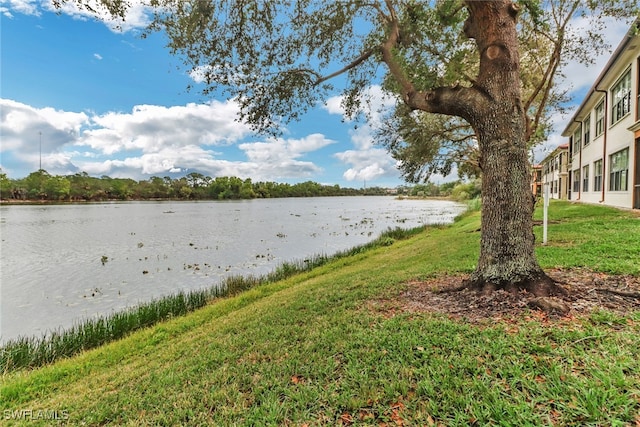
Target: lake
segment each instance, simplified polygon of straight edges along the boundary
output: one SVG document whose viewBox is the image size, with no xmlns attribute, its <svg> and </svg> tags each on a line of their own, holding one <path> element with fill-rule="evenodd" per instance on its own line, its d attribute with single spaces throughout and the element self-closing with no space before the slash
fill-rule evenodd
<svg viewBox="0 0 640 427">
<path fill-rule="evenodd" d="M 465 205 L 443 200 L 402 200 L 391 197 L 368 197 L 293 198 L 198 202 L 125 202 L 53 205 L 5 205 L 0 207 L 0 340 L 5 341 L 21 335 L 42 335 L 49 330 L 68 327 L 80 320 L 117 311 L 167 294 L 210 287 L 228 275 L 260 275 L 268 273 L 284 262 L 321 254 L 330 255 L 371 241 L 390 228 L 413 228 L 423 225 L 448 223 L 465 209 Z"/>
</svg>

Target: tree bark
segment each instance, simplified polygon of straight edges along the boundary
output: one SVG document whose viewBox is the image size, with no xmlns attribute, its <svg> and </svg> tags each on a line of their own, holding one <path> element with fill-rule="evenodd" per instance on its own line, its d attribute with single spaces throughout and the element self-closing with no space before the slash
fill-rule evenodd
<svg viewBox="0 0 640 427">
<path fill-rule="evenodd" d="M 532 217 L 534 206 L 530 185 L 531 173 L 527 154 L 526 121 L 521 99 L 520 73 L 516 27 L 517 6 L 508 0 L 480 2 L 468 0 L 469 17 L 465 25 L 465 34 L 475 40 L 480 54 L 480 71 L 474 87 L 483 100 L 483 107 L 469 112 L 466 117 L 473 127 L 478 137 L 482 183 L 481 244 L 478 264 L 467 285 L 485 291 L 500 289 L 518 291 L 524 289 L 540 296 L 545 296 L 563 293 L 561 288 L 543 272 L 536 259 Z"/>
<path fill-rule="evenodd" d="M 461 117 L 471 125 L 478 139 L 479 165 L 482 172 L 481 244 L 478 264 L 465 286 L 484 291 L 503 289 L 516 292 L 526 290 L 538 296 L 566 294 L 564 290 L 545 274 L 536 259 L 532 217 L 534 206 L 530 184 L 531 174 L 528 157 L 526 116 L 522 101 L 518 40 L 516 26 L 518 6 L 510 0 L 481 1 L 466 0 L 469 15 L 464 27 L 465 36 L 475 40 L 480 57 L 480 65 L 477 78 L 471 86 L 442 87 L 427 91 L 418 91 L 394 55 L 393 49 L 397 48 L 400 35 L 399 23 L 389 0 L 388 38 L 381 46 L 382 58 L 399 85 L 404 102 L 412 109 Z"/>
</svg>

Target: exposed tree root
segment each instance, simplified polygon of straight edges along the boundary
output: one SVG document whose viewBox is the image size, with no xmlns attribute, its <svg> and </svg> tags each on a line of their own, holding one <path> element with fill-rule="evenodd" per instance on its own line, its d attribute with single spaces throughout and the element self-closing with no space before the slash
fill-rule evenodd
<svg viewBox="0 0 640 427">
<path fill-rule="evenodd" d="M 563 316 L 569 314 L 570 306 L 561 298 L 569 296 L 568 291 L 557 282 L 543 272 L 539 272 L 527 278 L 516 281 L 504 281 L 500 282 L 494 281 L 488 281 L 481 278 L 471 278 L 464 280 L 460 286 L 441 289 L 437 292 L 446 292 L 448 293 L 466 291 L 473 291 L 480 295 L 489 295 L 497 291 L 504 291 L 512 295 L 527 294 L 534 296 L 534 298 L 528 300 L 527 304 L 529 307 L 538 309 L 550 314 L 561 315 Z"/>
<path fill-rule="evenodd" d="M 537 298 L 530 300 L 527 305 L 532 308 L 538 309 L 543 311 L 549 314 L 554 314 L 564 316 L 568 314 L 571 310 L 570 306 L 566 302 L 559 298 L 553 297 L 537 297 Z"/>
<path fill-rule="evenodd" d="M 571 309 L 567 301 L 571 299 L 570 294 L 563 285 L 568 285 L 553 279 L 543 272 L 539 272 L 527 278 L 512 282 L 506 281 L 488 281 L 474 276 L 462 281 L 460 285 L 451 287 L 444 287 L 433 291 L 439 293 L 474 292 L 478 297 L 487 296 L 499 291 L 505 292 L 516 298 L 521 298 L 528 307 L 540 310 L 548 314 L 566 316 Z M 591 288 L 591 292 L 604 293 L 626 298 L 640 299 L 640 292 L 611 289 L 607 288 L 598 287 Z"/>
<path fill-rule="evenodd" d="M 413 281 L 408 283 L 407 289 L 394 304 L 394 309 L 388 312 L 393 314 L 399 310 L 436 312 L 445 314 L 453 318 L 461 318 L 473 322 L 483 322 L 489 319 L 505 319 L 511 321 L 521 315 L 528 316 L 532 309 L 537 312 L 541 319 L 549 320 L 563 318 L 568 321 L 601 310 L 611 311 L 623 316 L 640 311 L 640 275 L 611 275 L 586 269 L 556 269 L 546 271 L 553 281 L 565 291 L 556 296 L 538 297 L 524 289 L 514 293 L 499 289 L 493 292 L 485 293 L 469 286 L 470 281 L 468 276 L 458 275 L 443 275 L 423 281 Z"/>
<path fill-rule="evenodd" d="M 513 294 L 525 291 L 537 297 L 567 296 L 568 292 L 556 281 L 551 278 L 541 271 L 525 278 L 514 281 L 494 281 L 486 280 L 481 277 L 472 277 L 464 282 L 462 287 L 486 294 L 499 290 L 503 290 Z"/>
<path fill-rule="evenodd" d="M 640 299 L 640 292 L 635 292 L 619 291 L 611 289 L 603 288 L 595 288 L 595 292 L 608 293 L 624 297 L 632 298 L 636 299 Z"/>
</svg>

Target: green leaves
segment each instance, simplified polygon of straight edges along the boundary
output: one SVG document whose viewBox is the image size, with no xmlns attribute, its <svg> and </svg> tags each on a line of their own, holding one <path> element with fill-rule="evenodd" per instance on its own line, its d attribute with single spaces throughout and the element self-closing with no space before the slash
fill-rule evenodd
<svg viewBox="0 0 640 427">
<path fill-rule="evenodd" d="M 242 108 L 241 119 L 250 122 L 256 130 L 278 134 L 282 123 L 297 118 L 324 97 L 332 87 L 327 84 L 318 84 L 322 77 L 340 69 L 362 55 L 366 33 L 358 30 L 363 21 L 357 19 L 373 10 L 359 2 L 334 2 L 298 1 L 293 4 L 288 1 L 253 1 L 231 0 L 215 2 L 160 0 L 151 29 L 167 32 L 170 50 L 183 58 L 186 66 L 201 73 L 204 93 L 225 93 L 239 100 Z"/>
<path fill-rule="evenodd" d="M 349 116 L 356 117 L 367 100 L 363 95 L 371 85 L 382 82 L 385 90 L 397 94 L 427 92 L 439 87 L 474 86 L 479 72 L 479 56 L 475 44 L 465 37 L 463 29 L 468 13 L 463 0 L 442 0 L 429 2 L 414 0 L 367 1 L 363 0 L 270 0 L 151 0 L 146 4 L 153 10 L 154 18 L 147 31 L 162 31 L 167 35 L 169 49 L 181 58 L 204 94 L 224 95 L 237 99 L 241 106 L 240 119 L 251 124 L 255 130 L 277 135 L 287 121 L 299 119 L 309 109 L 338 92 L 342 95 L 344 108 Z M 527 138 L 532 145 L 544 140 L 549 130 L 549 115 L 567 100 L 566 94 L 558 85 L 564 65 L 570 60 L 588 63 L 606 48 L 602 34 L 610 17 L 629 21 L 638 15 L 639 7 L 635 0 L 520 0 L 518 22 L 523 107 L 528 118 Z M 457 130 L 449 139 L 442 130 L 449 119 L 419 119 L 420 127 L 410 117 L 393 121 L 399 127 L 390 142 L 384 141 L 397 159 L 408 165 L 405 175 L 412 180 L 425 178 L 427 170 L 447 172 L 455 162 L 460 167 L 469 167 L 461 153 L 469 150 L 468 139 L 474 135 L 467 128 L 466 139 Z M 100 5 L 116 16 L 123 16 L 129 4 L 119 0 L 101 0 Z M 447 153 L 452 156 L 435 167 L 426 164 Z M 382 46 L 391 43 L 389 56 L 383 57 Z M 394 114 L 398 117 L 408 114 L 401 109 Z M 69 0 L 81 5 L 88 0 Z M 578 20 L 588 25 L 574 25 Z"/>
<path fill-rule="evenodd" d="M 446 175 L 450 173 L 454 164 L 458 165 L 462 174 L 472 177 L 479 176 L 477 161 L 478 154 L 477 145 L 473 131 L 470 126 L 460 119 L 441 115 L 435 115 L 417 111 L 411 111 L 401 104 L 395 110 L 380 133 L 379 138 L 394 158 L 399 161 L 398 167 L 402 172 L 405 179 L 410 182 L 426 182 L 431 174 L 437 173 Z"/>
</svg>

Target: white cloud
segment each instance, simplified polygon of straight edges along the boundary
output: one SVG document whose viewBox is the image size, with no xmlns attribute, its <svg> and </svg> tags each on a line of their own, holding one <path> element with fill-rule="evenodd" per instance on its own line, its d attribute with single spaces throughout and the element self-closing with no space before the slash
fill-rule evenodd
<svg viewBox="0 0 640 427">
<path fill-rule="evenodd" d="M 94 58 L 95 58 L 99 60 L 102 60 L 103 58 L 100 54 L 96 53 L 93 54 Z"/>
<path fill-rule="evenodd" d="M 108 175 L 114 177 L 130 177 L 141 178 L 145 175 L 161 175 L 169 173 L 196 171 L 211 176 L 235 176 L 243 178 L 250 178 L 255 181 L 272 181 L 281 178 L 293 178 L 308 177 L 321 170 L 314 163 L 297 160 L 284 153 L 280 156 L 269 161 L 256 160 L 250 157 L 247 161 L 233 161 L 217 158 L 218 153 L 208 150 L 196 145 L 189 145 L 182 147 L 168 147 L 158 152 L 146 153 L 136 157 L 132 156 L 121 159 L 109 159 L 102 161 L 91 161 L 77 162 L 79 169 L 83 170 L 92 175 Z M 288 146 L 286 140 L 270 143 L 260 143 L 268 146 L 279 145 Z M 250 144 L 242 144 L 246 150 Z"/>
<path fill-rule="evenodd" d="M 374 84 L 363 94 L 363 100 L 367 101 L 363 103 L 361 113 L 368 118 L 367 122 L 350 131 L 350 138 L 354 149 L 334 154 L 335 157 L 349 167 L 342 175 L 347 181 L 373 181 L 383 177 L 398 178 L 399 174 L 395 161 L 385 149 L 376 147 L 374 136 L 375 129 L 380 126 L 385 114 L 396 104 L 395 98 L 384 92 L 380 86 Z M 345 121 L 352 120 L 346 114 L 342 103 L 343 99 L 340 95 L 328 99 L 323 107 L 328 113 L 341 115 Z"/>
<path fill-rule="evenodd" d="M 373 180 L 384 174 L 384 169 L 380 167 L 377 163 L 367 166 L 362 169 L 358 170 L 351 168 L 347 170 L 344 174 L 345 179 L 349 181 L 360 181 Z"/>
<path fill-rule="evenodd" d="M 387 177 L 397 178 L 399 174 L 395 162 L 391 157 L 386 150 L 379 148 L 371 148 L 367 150 L 348 150 L 334 155 L 337 159 L 350 166 L 343 174 L 344 178 L 349 181 L 373 181 L 380 178 Z"/>
<path fill-rule="evenodd" d="M 120 113 L 112 112 L 91 118 L 93 129 L 85 130 L 76 145 L 87 146 L 106 154 L 113 154 L 121 151 L 140 150 L 146 153 L 160 151 L 166 147 L 178 147 L 191 144 L 206 145 L 225 145 L 236 141 L 251 133 L 248 126 L 237 121 L 238 105 L 231 101 L 224 102 L 212 101 L 207 104 L 188 104 L 184 106 L 176 106 L 168 107 L 152 105 L 139 105 L 134 107 L 131 113 Z"/>
<path fill-rule="evenodd" d="M 345 111 L 342 105 L 342 96 L 333 96 L 328 99 L 323 106 L 323 107 L 328 113 L 333 114 L 345 116 Z"/>
<path fill-rule="evenodd" d="M 13 18 L 12 11 L 22 14 L 40 16 L 39 6 L 41 1 L 33 0 L 6 0 L 1 2 L 0 3 L 0 12 L 5 16 L 9 18 Z"/>
<path fill-rule="evenodd" d="M 88 7 L 80 7 L 76 2 L 72 1 L 65 2 L 57 9 L 52 0 L 3 0 L 0 4 L 0 12 L 9 18 L 13 18 L 13 12 L 28 15 L 40 16 L 43 10 L 48 12 L 61 13 L 72 17 L 79 20 L 86 20 L 97 19 L 103 22 L 114 32 L 125 32 L 145 28 L 150 22 L 150 10 L 141 0 L 130 0 L 124 19 L 112 17 L 102 4 L 100 0 L 88 0 L 84 2 Z"/>
<path fill-rule="evenodd" d="M 195 145 L 187 145 L 179 148 L 175 147 L 168 147 L 156 152 L 146 153 L 139 156 L 131 156 L 120 159 L 115 158 L 99 161 L 77 161 L 78 168 L 92 175 L 107 175 L 115 177 L 140 177 L 143 175 L 155 175 L 178 172 L 182 171 L 187 165 L 193 168 L 197 165 L 201 166 L 205 161 L 213 159 L 214 153 Z"/>
<path fill-rule="evenodd" d="M 23 153 L 27 153 L 39 146 L 40 135 L 42 138 L 42 145 L 43 151 L 50 152 L 54 151 L 77 138 L 82 126 L 88 123 L 89 117 L 84 113 L 67 112 L 53 109 L 49 107 L 38 109 L 22 103 L 6 99 L 0 99 L 0 132 L 2 136 L 2 151 L 13 150 Z"/>
<path fill-rule="evenodd" d="M 160 175 L 194 170 L 212 176 L 234 176 L 270 181 L 282 178 L 309 178 L 323 170 L 305 157 L 336 142 L 320 134 L 313 134 L 297 139 L 274 139 L 258 142 L 240 142 L 252 135 L 249 127 L 236 121 L 238 106 L 232 101 L 168 107 L 152 105 L 135 106 L 130 113 L 109 112 L 101 115 L 60 111 L 50 108 L 37 108 L 11 100 L 0 99 L 2 143 L 0 149 L 3 170 L 13 178 L 23 176 L 37 169 L 39 162 L 39 132 L 42 132 L 42 167 L 50 173 L 60 175 L 84 171 L 92 175 L 145 179 L 150 175 Z M 244 159 L 235 161 L 219 158 L 222 154 L 216 150 L 238 143 L 237 148 Z"/>
<path fill-rule="evenodd" d="M 76 2 L 65 2 L 58 9 L 54 6 L 52 1 L 48 1 L 43 4 L 43 8 L 48 11 L 60 13 L 67 15 L 80 20 L 98 19 L 103 22 L 114 32 L 125 32 L 145 28 L 150 22 L 150 10 L 142 1 L 136 0 L 131 0 L 125 14 L 124 19 L 112 17 L 99 0 L 89 0 L 84 3 L 95 12 L 85 8 L 79 7 Z"/>
<path fill-rule="evenodd" d="M 360 113 L 369 118 L 369 122 L 374 124 L 382 120 L 385 113 L 396 104 L 396 97 L 384 91 L 380 85 L 372 85 L 360 95 L 362 103 Z M 329 98 L 322 106 L 328 113 L 342 115 L 345 121 L 349 121 L 353 118 L 347 116 L 343 104 L 343 96 L 335 96 Z"/>
<path fill-rule="evenodd" d="M 244 151 L 253 169 L 251 176 L 263 180 L 292 177 L 308 177 L 322 170 L 312 162 L 299 160 L 300 157 L 335 143 L 335 141 L 327 139 L 321 134 L 312 134 L 300 139 L 272 139 L 265 142 L 258 142 L 241 144 L 237 147 Z"/>
<path fill-rule="evenodd" d="M 202 83 L 206 82 L 206 77 L 208 72 L 213 68 L 209 65 L 202 65 L 204 66 L 199 66 L 188 72 L 189 75 L 195 83 Z"/>
<path fill-rule="evenodd" d="M 0 130 L 3 139 L 0 151 L 2 155 L 3 169 L 34 171 L 39 161 L 41 139 L 43 167 L 51 173 L 60 174 L 66 171 L 86 167 L 87 171 L 107 171 L 109 166 L 138 168 L 135 175 L 156 173 L 182 167 L 193 167 L 194 162 L 199 163 L 212 159 L 215 153 L 206 149 L 207 146 L 231 144 L 250 134 L 249 127 L 236 121 L 238 106 L 234 103 L 213 101 L 207 104 L 192 104 L 170 107 L 143 105 L 134 107 L 131 113 L 119 113 L 111 112 L 101 115 L 61 111 L 50 108 L 37 108 L 8 99 L 0 99 Z M 126 158 L 128 160 L 118 160 L 114 157 Z M 110 162 L 105 159 L 111 157 Z"/>
<path fill-rule="evenodd" d="M 266 142 L 246 143 L 238 145 L 247 155 L 250 160 L 258 162 L 277 162 L 283 159 L 297 158 L 309 152 L 317 150 L 335 142 L 327 139 L 321 134 L 313 134 L 301 139 L 273 139 Z"/>
</svg>

